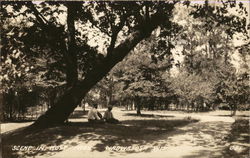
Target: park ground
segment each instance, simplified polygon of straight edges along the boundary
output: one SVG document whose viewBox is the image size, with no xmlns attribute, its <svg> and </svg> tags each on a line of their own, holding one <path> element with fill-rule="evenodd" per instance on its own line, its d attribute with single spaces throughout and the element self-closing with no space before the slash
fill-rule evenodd
<svg viewBox="0 0 250 158">
<path fill-rule="evenodd" d="M 142 116 L 136 116 L 135 111 L 127 111 L 121 108 L 113 108 L 114 116 L 122 122 L 121 124 L 100 124 L 92 125 L 87 122 L 86 113 L 83 112 L 81 108 L 77 108 L 70 118 L 68 124 L 41 130 L 32 131 L 23 130 L 33 122 L 13 123 L 6 123 L 1 125 L 2 142 L 3 158 L 16 158 L 14 157 L 28 158 L 96 158 L 117 157 L 122 158 L 129 157 L 180 158 L 210 157 L 213 158 L 217 157 L 234 158 L 245 158 L 249 157 L 250 142 L 249 125 L 249 111 L 240 112 L 234 117 L 230 117 L 230 111 L 217 111 L 198 113 L 187 113 L 175 111 L 142 111 Z M 101 113 L 106 109 L 100 109 Z"/>
</svg>

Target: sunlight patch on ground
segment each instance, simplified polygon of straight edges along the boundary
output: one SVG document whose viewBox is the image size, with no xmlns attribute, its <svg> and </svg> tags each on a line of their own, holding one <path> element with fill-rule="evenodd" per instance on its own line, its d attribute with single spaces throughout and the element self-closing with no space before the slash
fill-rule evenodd
<svg viewBox="0 0 250 158">
<path fill-rule="evenodd" d="M 24 123 L 5 123 L 1 124 L 1 131 L 0 129 L 2 135 L 3 132 L 4 133 L 12 131 L 16 129 L 28 126 L 32 124 L 34 122 L 26 122 Z"/>
</svg>

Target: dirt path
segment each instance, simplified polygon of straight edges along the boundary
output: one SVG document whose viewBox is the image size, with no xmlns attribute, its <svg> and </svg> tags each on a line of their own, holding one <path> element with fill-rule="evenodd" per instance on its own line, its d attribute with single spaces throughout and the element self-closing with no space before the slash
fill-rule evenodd
<svg viewBox="0 0 250 158">
<path fill-rule="evenodd" d="M 82 158 L 86 157 L 90 158 L 111 157 L 128 158 L 139 157 L 170 158 L 179 158 L 210 157 L 223 157 L 223 152 L 224 148 L 230 145 L 226 142 L 226 137 L 231 128 L 231 125 L 234 121 L 234 119 L 230 117 L 225 117 L 209 115 L 193 114 L 189 114 L 190 118 L 195 118 L 200 120 L 199 122 L 193 123 L 183 127 L 177 129 L 169 133 L 160 135 L 156 138 L 159 140 L 148 143 L 147 142 L 142 146 L 136 146 L 136 144 L 131 145 L 133 149 L 137 149 L 139 151 L 137 152 L 120 151 L 128 149 L 118 143 L 114 146 L 108 146 L 105 151 L 101 151 L 90 149 L 85 148 L 88 147 L 92 147 L 102 143 L 99 139 L 89 141 L 86 143 L 81 143 L 76 146 L 68 148 L 50 157 L 51 158 L 64 158 L 68 157 L 73 158 Z M 177 113 L 163 113 L 160 115 L 173 116 L 174 119 L 179 118 L 187 117 L 187 114 Z M 122 111 L 118 110 L 114 112 L 120 120 L 128 119 L 122 115 Z M 160 112 L 142 112 L 145 114 L 153 114 L 157 115 Z"/>
<path fill-rule="evenodd" d="M 24 151 L 19 151 L 15 152 L 8 150 L 12 155 L 6 157 L 41 158 L 105 158 L 109 157 L 128 158 L 138 157 L 153 158 L 204 158 L 226 157 L 224 153 L 226 147 L 232 146 L 226 139 L 231 129 L 231 126 L 235 119 L 227 115 L 231 112 L 219 111 L 204 113 L 186 113 L 170 111 L 142 111 L 143 116 L 139 117 L 135 116 L 135 111 L 125 111 L 121 109 L 115 108 L 113 110 L 114 116 L 123 122 L 119 125 L 105 124 L 95 126 L 88 124 L 86 116 L 80 113 L 81 109 L 75 112 L 75 117 L 71 117 L 69 125 L 60 126 L 39 131 L 36 133 L 30 133 L 14 132 L 3 139 L 7 148 L 16 145 L 27 146 L 31 145 L 35 147 L 39 147 L 39 150 Z M 15 124 L 4 124 L 5 131 L 11 130 L 28 125 L 29 123 L 20 123 Z M 42 146 L 48 147 L 59 146 L 64 148 L 61 150 L 40 150 Z M 194 119 L 199 120 L 198 122 L 189 121 Z M 99 109 L 102 112 L 106 109 Z M 249 115 L 249 113 L 244 115 Z"/>
<path fill-rule="evenodd" d="M 16 130 L 17 129 L 31 125 L 33 122 L 25 122 L 23 123 L 2 123 L 1 126 L 1 131 L 0 129 L 1 134 L 4 133 Z"/>
</svg>

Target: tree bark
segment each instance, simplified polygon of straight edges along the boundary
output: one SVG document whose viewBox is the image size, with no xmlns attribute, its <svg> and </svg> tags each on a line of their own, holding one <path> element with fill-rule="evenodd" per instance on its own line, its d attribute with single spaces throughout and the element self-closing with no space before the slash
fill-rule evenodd
<svg viewBox="0 0 250 158">
<path fill-rule="evenodd" d="M 136 107 L 137 115 L 140 116 L 141 116 L 141 102 L 139 97 L 136 97 L 135 99 Z"/>
<path fill-rule="evenodd" d="M 236 114 L 237 108 L 235 104 L 233 105 L 231 105 L 231 116 L 235 116 Z"/>
<path fill-rule="evenodd" d="M 64 122 L 74 110 L 90 89 L 105 76 L 108 72 L 130 52 L 139 42 L 146 38 L 150 36 L 153 30 L 166 20 L 166 17 L 161 15 L 156 15 L 149 20 L 147 24 L 145 24 L 141 27 L 137 27 L 137 29 L 128 36 L 126 40 L 121 43 L 115 48 L 113 50 L 111 54 L 107 56 L 98 64 L 86 75 L 84 80 L 78 81 L 73 85 L 66 90 L 64 95 L 61 96 L 59 100 L 55 104 L 55 106 L 51 107 L 46 113 L 38 118 L 32 126 L 35 127 L 40 127 L 42 128 L 57 124 L 60 124 Z M 144 26 L 147 25 L 147 30 Z"/>
<path fill-rule="evenodd" d="M 76 54 L 76 50 L 75 31 L 75 24 L 76 10 L 75 3 L 67 3 L 68 14 L 67 15 L 67 28 L 68 26 L 67 32 L 68 36 L 67 37 L 68 42 L 67 43 L 67 50 L 64 56 L 66 59 L 66 78 L 67 86 L 73 86 L 78 80 L 77 61 Z"/>
</svg>

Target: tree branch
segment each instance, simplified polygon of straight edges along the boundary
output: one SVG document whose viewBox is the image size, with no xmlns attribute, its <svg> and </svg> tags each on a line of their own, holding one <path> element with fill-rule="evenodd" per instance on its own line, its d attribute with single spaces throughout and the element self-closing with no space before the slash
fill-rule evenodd
<svg viewBox="0 0 250 158">
<path fill-rule="evenodd" d="M 119 33 L 122 29 L 125 24 L 126 20 L 126 19 L 131 15 L 127 14 L 125 15 L 124 15 L 119 24 L 117 25 L 119 26 L 114 26 L 112 30 L 111 40 L 110 45 L 107 49 L 107 55 L 110 55 L 112 52 L 115 46 L 116 41 Z"/>
<path fill-rule="evenodd" d="M 82 9 L 81 14 L 85 16 L 80 18 L 86 18 L 91 24 L 102 32 L 106 34 L 107 36 L 111 37 L 110 33 L 104 29 L 102 27 L 98 26 L 98 22 L 94 20 L 94 19 L 90 11 L 83 11 Z M 86 19 L 82 19 L 83 21 Z"/>
<path fill-rule="evenodd" d="M 149 5 L 147 1 L 145 1 L 145 21 L 147 22 L 149 19 L 150 18 L 149 13 Z"/>
<path fill-rule="evenodd" d="M 27 8 L 28 6 L 31 11 L 32 11 L 39 22 L 40 25 L 41 23 L 42 27 L 43 27 L 47 26 L 49 23 L 46 19 L 37 9 L 34 4 L 30 1 L 27 2 Z"/>
<path fill-rule="evenodd" d="M 90 88 L 94 85 L 106 75 L 118 62 L 122 61 L 125 56 L 141 41 L 149 36 L 155 28 L 156 28 L 167 18 L 161 14 L 155 14 L 157 15 L 152 15 L 150 19 L 147 24 L 148 29 L 146 31 L 140 27 L 136 27 L 139 29 L 137 29 L 132 33 L 128 37 L 128 38 L 116 47 L 115 47 L 110 55 L 105 57 L 99 64 L 95 65 L 95 66 L 85 77 L 85 79 L 80 82 L 79 83 L 78 87 L 81 88 L 89 88 L 85 86 L 88 85 Z"/>
<path fill-rule="evenodd" d="M 90 21 L 90 19 L 88 19 L 91 23 L 91 24 L 101 31 L 102 32 L 106 34 L 107 36 L 111 37 L 110 33 L 104 29 L 98 26 L 96 22 L 94 20 Z"/>
</svg>

